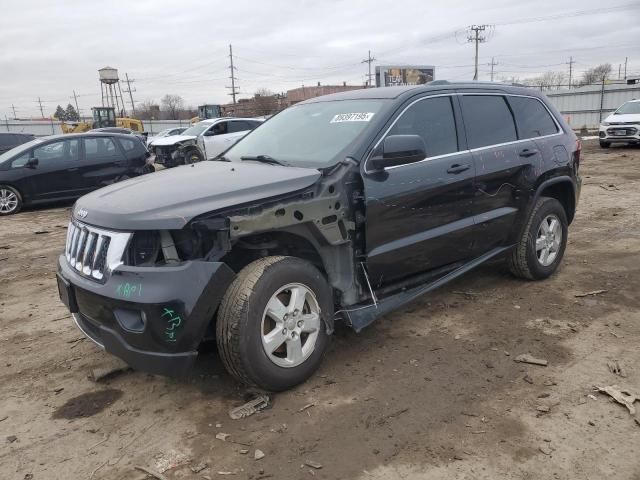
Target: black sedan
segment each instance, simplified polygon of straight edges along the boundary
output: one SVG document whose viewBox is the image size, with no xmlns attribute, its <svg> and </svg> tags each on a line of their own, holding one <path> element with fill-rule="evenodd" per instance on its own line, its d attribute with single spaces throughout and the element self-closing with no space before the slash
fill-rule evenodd
<svg viewBox="0 0 640 480">
<path fill-rule="evenodd" d="M 0 155 L 0 216 L 17 213 L 25 205 L 77 198 L 91 191 L 124 179 L 139 175 L 151 170 L 147 164 L 147 152 L 145 147 L 140 141 L 125 134 L 90 132 L 80 134 L 58 135 L 35 139 Z"/>
</svg>

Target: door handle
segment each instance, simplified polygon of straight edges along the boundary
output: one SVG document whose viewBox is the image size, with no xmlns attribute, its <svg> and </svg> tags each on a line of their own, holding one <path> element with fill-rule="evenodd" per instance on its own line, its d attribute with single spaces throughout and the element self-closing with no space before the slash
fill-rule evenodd
<svg viewBox="0 0 640 480">
<path fill-rule="evenodd" d="M 537 149 L 531 149 L 525 148 L 519 152 L 519 156 L 522 157 L 526 157 L 524 158 L 530 157 L 539 153 Z"/>
<path fill-rule="evenodd" d="M 447 173 L 454 174 L 462 173 L 463 172 L 470 169 L 470 165 L 466 164 L 453 164 L 447 169 Z"/>
<path fill-rule="evenodd" d="M 66 170 L 69 172 L 75 172 L 79 170 L 79 167 L 73 167 L 75 168 L 70 168 Z"/>
</svg>

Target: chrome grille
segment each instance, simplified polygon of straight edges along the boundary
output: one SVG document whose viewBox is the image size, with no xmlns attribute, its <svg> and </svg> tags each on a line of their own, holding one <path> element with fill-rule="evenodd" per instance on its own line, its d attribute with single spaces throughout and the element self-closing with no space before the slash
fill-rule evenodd
<svg viewBox="0 0 640 480">
<path fill-rule="evenodd" d="M 70 266 L 83 275 L 100 281 L 104 279 L 106 274 L 122 263 L 123 255 L 131 237 L 131 233 L 114 232 L 100 229 L 73 221 L 69 225 L 65 250 L 65 255 Z"/>
</svg>

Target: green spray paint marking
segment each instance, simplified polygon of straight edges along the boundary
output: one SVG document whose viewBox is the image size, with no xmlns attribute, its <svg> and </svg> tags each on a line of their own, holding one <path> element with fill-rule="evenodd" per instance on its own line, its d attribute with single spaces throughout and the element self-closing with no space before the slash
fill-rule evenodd
<svg viewBox="0 0 640 480">
<path fill-rule="evenodd" d="M 117 286 L 116 291 L 116 295 L 123 298 L 140 297 L 142 296 L 142 284 L 132 284 L 127 282 L 125 283 L 121 283 Z"/>
<path fill-rule="evenodd" d="M 182 324 L 182 320 L 180 316 L 175 313 L 175 311 L 165 307 L 161 316 L 161 318 L 165 318 L 167 323 L 165 329 L 165 340 L 169 342 L 175 342 L 176 340 L 177 331 Z"/>
</svg>

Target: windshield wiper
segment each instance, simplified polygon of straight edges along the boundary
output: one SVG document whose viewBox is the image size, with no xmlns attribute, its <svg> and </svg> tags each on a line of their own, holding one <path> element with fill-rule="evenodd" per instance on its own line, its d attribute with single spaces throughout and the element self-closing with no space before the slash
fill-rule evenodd
<svg viewBox="0 0 640 480">
<path fill-rule="evenodd" d="M 264 163 L 279 165 L 283 166 L 285 165 L 281 162 L 273 158 L 268 155 L 258 155 L 254 156 L 242 156 L 241 159 L 243 161 L 256 161 Z"/>
<path fill-rule="evenodd" d="M 221 161 L 230 162 L 231 160 L 226 157 L 222 155 L 215 157 L 211 160 L 216 161 Z"/>
</svg>

